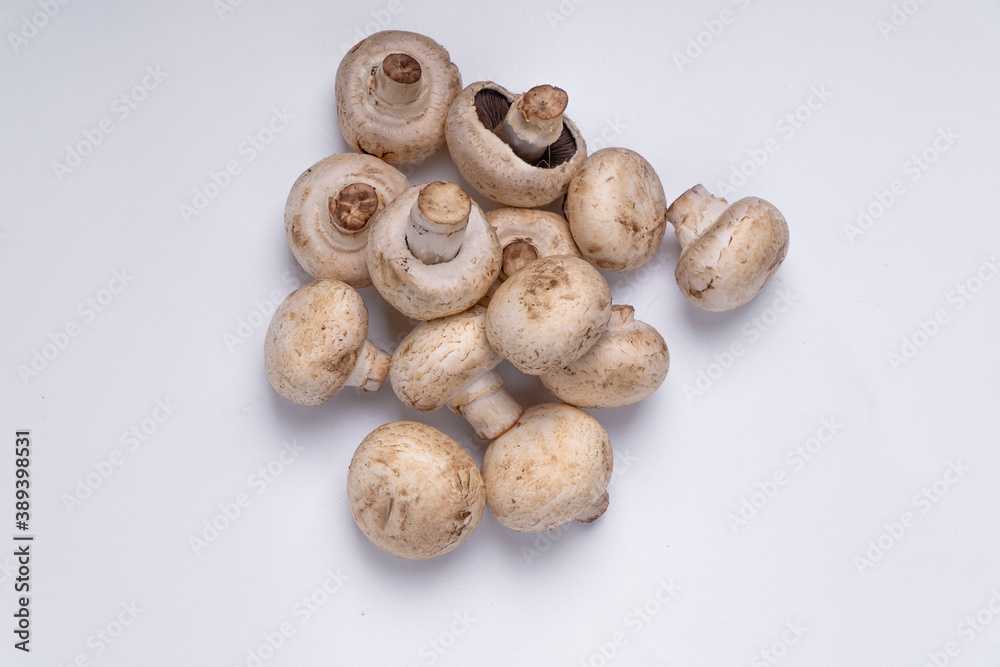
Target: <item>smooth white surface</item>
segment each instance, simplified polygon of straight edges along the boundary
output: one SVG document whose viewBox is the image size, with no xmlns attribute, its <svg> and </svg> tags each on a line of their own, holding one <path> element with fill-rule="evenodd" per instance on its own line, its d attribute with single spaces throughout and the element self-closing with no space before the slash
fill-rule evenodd
<svg viewBox="0 0 1000 667">
<path fill-rule="evenodd" d="M 13 544 L 13 432 L 28 427 L 33 437 L 32 653 L 13 650 L 13 548 L 0 547 L 1 665 L 254 665 L 251 654 L 283 627 L 294 631 L 263 665 L 925 665 L 994 666 L 1000 658 L 1000 457 L 998 439 L 1000 285 L 993 262 L 1000 247 L 996 210 L 1000 6 L 995 2 L 607 2 L 568 0 L 535 3 L 353 2 L 243 3 L 223 14 L 209 1 L 67 3 L 15 51 L 8 33 L 0 51 L 5 142 L 0 164 L 0 271 L 4 353 L 0 385 L 0 543 Z M 355 528 L 345 497 L 346 464 L 363 436 L 386 420 L 419 419 L 445 430 L 481 459 L 484 446 L 456 414 L 418 414 L 400 405 L 387 385 L 378 395 L 347 391 L 319 409 L 290 405 L 269 387 L 262 371 L 263 311 L 305 281 L 286 245 L 281 212 L 291 183 L 311 163 L 346 148 L 335 127 L 333 77 L 342 52 L 379 23 L 432 36 L 448 49 L 467 83 L 490 78 L 515 91 L 550 82 L 570 92 L 569 113 L 595 151 L 605 142 L 638 150 L 657 168 L 669 201 L 699 181 L 713 191 L 765 145 L 777 149 L 729 198 L 756 194 L 778 205 L 791 225 L 791 252 L 771 285 L 749 305 L 729 314 L 700 313 L 682 298 L 672 278 L 679 247 L 670 233 L 651 264 L 631 274 L 608 275 L 615 298 L 665 335 L 673 360 L 666 383 L 637 406 L 594 412 L 611 434 L 617 465 L 608 513 L 598 521 L 543 535 L 513 534 L 489 516 L 462 548 L 430 562 L 408 562 L 379 551 Z M 367 288 L 372 340 L 390 351 L 410 325 Z M 209 546 L 196 554 L 189 541 L 242 493 L 250 503 Z M 852 244 L 845 229 L 897 179 L 903 194 Z M 106 118 L 114 130 L 61 179 L 52 166 Z M 18 370 L 71 323 L 80 329 L 37 375 L 22 380 Z M 181 211 L 231 161 L 239 170 L 198 215 L 185 219 Z M 907 511 L 914 522 L 870 568 L 856 562 Z M 503 366 L 510 392 L 525 404 L 550 400 L 537 383 Z M 66 499 L 117 451 L 120 463 L 83 502 L 68 509 Z M 42 5 L 16 0 L 0 11 L 5 32 L 19 33 Z M 409 172 L 412 181 L 459 177 L 444 152 Z M 137 447 L 123 434 L 154 416 L 158 399 L 177 406 Z M 143 611 L 109 646 L 98 636 L 132 602 Z M 747 523 L 733 530 L 731 517 L 761 489 L 775 492 Z M 918 497 L 957 462 L 965 471 L 936 502 Z M 934 146 L 940 131 L 953 137 L 927 171 L 913 170 L 912 156 Z M 826 421 L 837 431 L 808 462 L 796 454 Z M 280 457 L 287 440 L 302 448 L 269 483 L 257 472 Z M 86 300 L 100 298 L 118 270 L 129 282 L 99 313 Z M 115 102 L 145 79 L 151 89 L 133 110 Z M 674 61 L 702 31 L 703 53 L 681 68 Z M 924 346 L 904 365 L 889 360 L 913 336 Z M 271 124 L 280 129 L 261 152 L 244 142 Z M 914 12 L 897 31 L 879 30 L 902 5 Z M 946 320 L 930 338 L 916 332 L 940 310 Z M 797 129 L 784 119 L 811 101 L 815 107 Z M 715 376 L 702 395 L 691 395 L 701 372 Z M 965 283 L 980 290 L 968 301 L 953 290 Z"/>
</svg>

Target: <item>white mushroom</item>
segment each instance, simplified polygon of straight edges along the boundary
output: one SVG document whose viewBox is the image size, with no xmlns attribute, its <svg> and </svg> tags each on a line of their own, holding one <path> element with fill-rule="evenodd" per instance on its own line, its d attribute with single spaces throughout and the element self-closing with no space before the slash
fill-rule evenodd
<svg viewBox="0 0 1000 667">
<path fill-rule="evenodd" d="M 408 186 L 407 178 L 393 167 L 372 156 L 356 154 L 336 154 L 319 161 L 299 176 L 292 187 L 285 206 L 285 230 L 292 253 L 305 271 L 315 278 L 338 279 L 358 289 L 371 284 L 366 260 L 369 220 Z"/>
<path fill-rule="evenodd" d="M 634 319 L 634 309 L 627 305 L 614 305 L 608 325 L 597 342 L 582 356 L 562 369 L 540 376 L 543 386 L 557 399 L 582 408 L 620 407 L 639 401 L 653 393 L 664 382 L 669 366 L 669 356 L 667 346 L 661 335 L 651 325 Z"/>
<path fill-rule="evenodd" d="M 335 88 L 338 122 L 345 141 L 355 149 L 394 164 L 418 162 L 439 150 L 445 143 L 444 124 L 449 107 L 462 88 L 460 73 L 443 47 L 428 37 L 416 33 L 392 30 L 375 33 L 360 42 L 346 54 L 337 70 Z"/>
<path fill-rule="evenodd" d="M 475 306 L 465 312 L 418 324 L 404 339 L 393 354 L 390 373 L 393 390 L 404 404 L 421 411 L 435 410 L 445 405 L 468 420 L 480 438 L 494 439 L 508 429 L 521 415 L 522 409 L 503 388 L 503 381 L 493 369 L 503 360 L 489 344 L 485 329 L 485 307 Z"/>
<path fill-rule="evenodd" d="M 666 215 L 673 226 L 682 250 L 675 272 L 677 283 L 686 298 L 700 308 L 711 311 L 728 311 L 743 305 L 759 293 L 774 275 L 787 253 L 789 238 L 787 223 L 781 213 L 769 202 L 755 197 L 742 198 L 730 206 L 724 198 L 712 196 L 700 183 L 687 191 L 671 204 Z"/>
<path fill-rule="evenodd" d="M 486 220 L 480 207 L 457 185 L 445 181 L 413 186 L 402 193 L 379 214 L 373 223 L 369 236 L 367 261 L 372 282 L 383 298 L 403 314 L 413 319 L 428 320 L 460 312 L 474 305 L 488 290 L 499 274 L 501 263 L 501 253 L 496 234 Z"/>
<path fill-rule="evenodd" d="M 490 300 L 486 318 L 487 336 L 494 349 L 521 371 L 531 375 L 539 375 L 555 371 L 568 365 L 584 354 L 597 340 L 606 326 L 611 314 L 611 292 L 602 275 L 584 259 L 567 256 L 552 256 L 530 262 L 501 284 Z"/>
<path fill-rule="evenodd" d="M 609 498 L 606 490 L 613 469 L 613 451 L 607 433 L 596 419 L 579 409 L 565 404 L 549 403 L 530 407 L 512 428 L 491 443 L 484 455 L 482 473 L 486 489 L 486 501 L 491 511 L 501 524 L 516 531 L 529 532 L 545 531 L 572 520 L 588 523 L 600 517 L 608 508 Z"/>
<path fill-rule="evenodd" d="M 279 306 L 272 317 L 265 337 L 265 369 L 268 379 L 276 391 L 287 399 L 298 404 L 313 406 L 326 402 L 346 386 L 354 386 L 366 391 L 378 391 L 388 372 L 390 357 L 367 339 L 368 313 L 361 296 L 348 284 L 335 280 L 316 280 L 292 292 Z"/>
<path fill-rule="evenodd" d="M 491 82 L 477 82 L 467 87 L 455 98 L 447 117 L 446 132 L 449 151 L 462 176 L 477 190 L 491 199 L 507 206 L 532 207 L 550 203 L 565 193 L 570 180 L 586 159 L 586 145 L 577 127 L 563 113 L 568 100 L 565 91 L 551 86 L 538 86 L 521 95 L 516 96 L 498 84 Z"/>
<path fill-rule="evenodd" d="M 573 177 L 568 188 L 563 208 L 574 238 L 584 257 L 603 269 L 614 271 L 625 271 L 637 268 L 652 258 L 661 243 L 666 227 L 666 200 L 660 180 L 651 165 L 639 153 L 623 148 L 605 148 L 593 153 Z"/>
<path fill-rule="evenodd" d="M 501 279 L 505 279 L 534 259 L 558 255 L 583 257 L 574 241 L 567 221 L 558 214 L 542 210 L 511 207 L 501 207 L 486 212 L 486 218 L 496 232 L 502 251 Z"/>
<path fill-rule="evenodd" d="M 350 463 L 347 482 L 348 499 L 355 522 L 373 544 L 390 553 L 409 559 L 427 559 L 447 553 L 465 542 L 480 524 L 485 511 L 485 492 L 482 478 L 472 458 L 458 443 L 437 429 L 417 422 L 405 421 L 386 424 L 375 429 L 361 442 Z"/>
</svg>

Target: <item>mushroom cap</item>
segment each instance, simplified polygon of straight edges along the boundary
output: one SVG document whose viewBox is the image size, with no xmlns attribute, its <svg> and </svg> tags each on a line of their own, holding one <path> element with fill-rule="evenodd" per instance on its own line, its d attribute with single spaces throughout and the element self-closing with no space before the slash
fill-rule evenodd
<svg viewBox="0 0 1000 667">
<path fill-rule="evenodd" d="M 528 408 L 514 426 L 490 444 L 484 455 L 482 470 L 488 507 L 500 523 L 513 530 L 531 532 L 548 530 L 571 520 L 592 521 L 600 516 L 607 507 L 608 498 L 606 489 L 612 473 L 613 452 L 607 432 L 596 419 L 576 407 L 557 403 L 547 403 Z"/>
<path fill-rule="evenodd" d="M 512 207 L 501 207 L 486 212 L 486 218 L 496 232 L 502 250 L 515 243 L 523 242 L 533 247 L 537 258 L 561 255 L 583 257 L 573 239 L 568 223 L 562 216 L 549 211 Z"/>
<path fill-rule="evenodd" d="M 486 308 L 476 305 L 467 311 L 418 324 L 403 340 L 392 356 L 390 375 L 393 390 L 403 403 L 417 410 L 430 411 L 441 407 L 476 378 L 500 363 L 502 359 L 491 347 L 486 335 Z"/>
<path fill-rule="evenodd" d="M 491 298 L 487 309 L 486 330 L 491 345 L 506 359 L 525 374 L 541 375 L 567 366 L 585 353 L 597 340 L 608 323 L 611 313 L 611 292 L 602 275 L 584 259 L 568 256 L 553 256 L 532 261 L 502 283 Z"/>
<path fill-rule="evenodd" d="M 448 114 L 446 128 L 448 149 L 461 174 L 474 188 L 487 197 L 507 206 L 532 207 L 548 204 L 566 192 L 570 180 L 586 159 L 586 145 L 576 125 L 567 117 L 563 117 L 563 134 L 552 147 L 560 146 L 535 164 L 529 164 L 515 154 L 512 148 L 492 132 L 514 100 L 516 96 L 495 82 L 483 81 L 468 85 L 454 100 Z M 489 108 L 489 112 L 477 110 L 477 97 L 480 109 Z M 484 119 L 494 126 L 484 126 Z"/>
<path fill-rule="evenodd" d="M 288 295 L 273 314 L 265 338 L 265 369 L 268 379 L 277 392 L 292 402 L 311 406 L 320 405 L 336 395 L 350 377 L 366 340 L 368 323 L 368 311 L 359 293 L 342 281 L 323 279 L 311 282 Z"/>
<path fill-rule="evenodd" d="M 367 260 L 370 276 L 375 287 L 387 302 L 409 318 L 420 320 L 429 320 L 461 312 L 475 304 L 488 290 L 500 272 L 501 252 L 495 232 L 487 222 L 480 207 L 473 200 L 460 251 L 452 260 L 435 264 L 425 264 L 413 255 L 407 244 L 406 236 L 411 209 L 425 183 L 409 187 L 389 204 L 370 225 Z"/>
<path fill-rule="evenodd" d="M 338 123 L 345 141 L 355 149 L 394 164 L 418 162 L 432 154 L 445 145 L 445 119 L 450 105 L 462 88 L 460 73 L 445 49 L 431 38 L 412 32 L 390 30 L 375 33 L 356 44 L 343 58 L 336 73 L 335 88 Z M 388 104 L 373 94 L 375 72 L 386 57 L 397 53 L 407 54 L 418 62 L 425 88 L 417 100 L 409 104 Z"/>
<path fill-rule="evenodd" d="M 787 223 L 781 213 L 771 203 L 756 197 L 747 197 L 735 202 L 724 211 L 717 221 L 688 245 L 682 253 L 675 270 L 675 277 L 684 296 L 695 305 L 705 310 L 721 312 L 739 307 L 757 295 L 774 275 L 787 253 L 789 238 Z"/>
<path fill-rule="evenodd" d="M 649 324 L 633 319 L 634 309 L 627 305 L 615 305 L 608 326 L 595 345 L 582 356 L 566 367 L 540 377 L 542 384 L 553 396 L 566 403 L 583 408 L 619 407 L 639 401 L 653 393 L 664 382 L 669 366 L 669 355 L 666 343 L 660 334 Z"/>
<path fill-rule="evenodd" d="M 382 425 L 365 437 L 355 452 L 349 467 L 347 483 L 348 499 L 355 521 L 371 542 L 389 553 L 411 559 L 427 559 L 447 553 L 462 544 L 478 528 L 485 511 L 485 488 L 480 473 L 471 457 L 456 441 L 435 428 L 414 421 L 402 421 Z"/>
<path fill-rule="evenodd" d="M 639 153 L 623 148 L 612 147 L 598 150 L 589 157 L 570 182 L 564 204 L 564 211 L 574 238 L 584 256 L 599 267 L 613 271 L 625 271 L 637 268 L 651 259 L 660 245 L 666 229 L 666 199 L 660 180 L 651 165 Z"/>
<path fill-rule="evenodd" d="M 304 270 L 315 278 L 338 279 L 358 289 L 371 284 L 366 257 L 369 224 L 365 224 L 360 230 L 352 232 L 334 223 L 329 212 L 329 200 L 347 186 L 356 183 L 366 184 L 374 188 L 378 201 L 376 213 L 381 210 L 409 185 L 405 176 L 395 168 L 372 156 L 357 154 L 336 154 L 321 160 L 302 173 L 293 184 L 285 206 L 285 228 L 291 251 Z"/>
</svg>

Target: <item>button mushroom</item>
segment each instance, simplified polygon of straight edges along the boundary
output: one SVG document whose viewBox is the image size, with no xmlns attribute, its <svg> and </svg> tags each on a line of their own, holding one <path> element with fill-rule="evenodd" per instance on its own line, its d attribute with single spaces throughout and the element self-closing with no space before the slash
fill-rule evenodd
<svg viewBox="0 0 1000 667">
<path fill-rule="evenodd" d="M 666 200 L 660 180 L 651 165 L 639 153 L 623 148 L 604 148 L 592 154 L 570 181 L 564 204 L 564 211 L 574 238 L 584 256 L 599 267 L 613 271 L 625 271 L 637 268 L 652 258 L 661 243 L 666 227 Z"/>
<path fill-rule="evenodd" d="M 493 369 L 503 360 L 489 344 L 485 331 L 485 307 L 475 306 L 465 312 L 418 324 L 402 341 L 392 357 L 390 376 L 393 390 L 404 404 L 419 411 L 435 410 L 445 405 L 468 420 L 480 438 L 491 440 L 506 431 L 521 415 L 522 409 L 503 388 L 503 381 Z"/>
<path fill-rule="evenodd" d="M 496 231 L 502 251 L 501 279 L 505 279 L 534 259 L 558 255 L 583 257 L 574 241 L 567 221 L 558 214 L 542 210 L 511 207 L 501 207 L 486 212 L 486 219 Z"/>
<path fill-rule="evenodd" d="M 355 154 L 336 154 L 319 161 L 298 177 L 292 187 L 285 206 L 285 230 L 292 253 L 305 271 L 315 278 L 338 279 L 358 289 L 371 284 L 366 259 L 369 221 L 409 185 L 405 176 L 393 167 L 372 156 Z"/>
<path fill-rule="evenodd" d="M 471 457 L 458 443 L 437 429 L 417 422 L 404 421 L 382 425 L 366 436 L 357 449 L 349 466 L 347 485 L 348 500 L 355 521 L 371 542 L 389 553 L 409 559 L 427 559 L 447 553 L 465 542 L 480 524 L 485 511 L 485 487 L 480 473 Z"/>
<path fill-rule="evenodd" d="M 445 119 L 450 105 L 462 88 L 460 73 L 443 47 L 428 37 L 416 33 L 392 30 L 375 33 L 355 45 L 342 60 L 336 74 L 335 90 L 338 121 L 344 140 L 356 150 L 372 155 L 394 164 L 418 162 L 445 145 Z"/>
<path fill-rule="evenodd" d="M 477 82 L 465 88 L 456 98 L 448 114 L 446 126 L 447 144 L 453 160 L 464 178 L 477 190 L 491 199 L 507 206 L 532 207 L 550 203 L 564 193 L 570 180 L 586 159 L 586 144 L 574 123 L 563 115 L 568 99 L 564 90 L 550 86 L 538 86 L 521 95 L 515 95 L 494 82 Z"/>
<path fill-rule="evenodd" d="M 572 520 L 588 523 L 600 517 L 608 508 L 609 498 L 606 490 L 613 467 L 613 452 L 607 432 L 596 419 L 579 409 L 565 404 L 549 403 L 529 407 L 513 427 L 490 444 L 484 455 L 482 469 L 487 505 L 501 524 L 516 531 L 529 532 L 545 531 Z"/>
<path fill-rule="evenodd" d="M 583 259 L 567 256 L 555 256 L 539 259 L 529 263 L 501 284 L 490 300 L 486 318 L 486 332 L 491 345 L 505 358 L 525 374 L 538 375 L 553 372 L 570 364 L 584 354 L 597 340 L 608 323 L 611 313 L 611 295 L 609 287 L 600 272 Z"/>
<path fill-rule="evenodd" d="M 368 311 L 360 295 L 346 283 L 334 280 L 316 280 L 290 293 L 273 314 L 265 337 L 265 370 L 269 381 L 276 391 L 288 400 L 302 405 L 315 406 L 326 402 L 346 386 L 354 386 L 366 391 L 378 391 L 388 372 L 390 357 L 367 339 Z"/>
<path fill-rule="evenodd" d="M 559 400 L 581 408 L 619 407 L 639 401 L 653 393 L 664 382 L 669 366 L 669 356 L 666 344 L 661 335 L 651 325 L 634 319 L 634 309 L 627 305 L 614 305 L 608 325 L 596 343 L 583 355 L 565 368 L 540 376 L 543 386 Z"/>
<path fill-rule="evenodd" d="M 724 198 L 712 196 L 700 183 L 687 191 L 671 204 L 666 215 L 673 226 L 682 250 L 674 275 L 682 293 L 694 305 L 709 311 L 728 311 L 743 305 L 761 291 L 774 275 L 787 253 L 789 238 L 787 223 L 781 213 L 770 203 L 757 197 L 742 198 L 730 206 Z"/>
<path fill-rule="evenodd" d="M 428 320 L 461 312 L 475 304 L 488 290 L 499 274 L 501 263 L 501 252 L 496 235 L 479 206 L 457 185 L 445 181 L 413 186 L 402 193 L 382 211 L 374 222 L 369 237 L 367 263 L 373 284 L 386 301 L 406 316 L 419 320 Z"/>
</svg>

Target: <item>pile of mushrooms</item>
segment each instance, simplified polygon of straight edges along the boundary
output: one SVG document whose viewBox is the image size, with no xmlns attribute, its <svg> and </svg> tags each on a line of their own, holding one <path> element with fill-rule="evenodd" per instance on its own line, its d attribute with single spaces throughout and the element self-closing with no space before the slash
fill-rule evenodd
<svg viewBox="0 0 1000 667">
<path fill-rule="evenodd" d="M 788 252 L 788 227 L 779 210 L 761 198 L 747 197 L 731 205 L 696 184 L 669 206 L 656 171 L 640 154 L 626 148 L 606 148 L 589 155 L 578 127 L 568 118 L 569 94 L 547 83 L 516 94 L 496 82 L 480 81 L 463 88 L 460 73 L 443 47 L 423 34 L 384 30 L 361 41 L 345 55 L 335 74 L 336 117 L 345 142 L 356 151 L 321 158 L 295 180 L 285 205 L 285 229 L 292 255 L 314 281 L 292 292 L 275 311 L 265 339 L 265 374 L 277 393 L 292 403 L 317 407 L 348 386 L 377 392 L 387 376 L 399 401 L 417 413 L 447 407 L 489 444 L 479 465 L 452 437 L 415 419 L 379 425 L 359 444 L 347 472 L 347 496 L 356 524 L 375 546 L 403 558 L 426 559 L 449 552 L 468 540 L 488 510 L 504 527 L 523 532 L 545 531 L 570 521 L 591 523 L 608 510 L 613 451 L 608 433 L 587 409 L 616 408 L 644 400 L 664 382 L 670 361 L 666 342 L 650 324 L 636 320 L 631 305 L 616 304 L 602 271 L 631 271 L 647 263 L 657 253 L 669 220 L 682 250 L 674 275 L 681 292 L 695 307 L 722 312 L 745 304 L 765 287 Z M 390 356 L 368 339 L 369 312 L 358 289 L 369 286 L 403 316 L 418 321 Z M 462 185 L 444 181 L 412 183 L 397 167 L 422 161 L 446 146 L 462 178 L 480 195 L 500 205 L 485 211 Z M 525 407 L 506 390 L 496 367 L 505 362 L 533 377 L 558 401 Z M 561 213 L 539 208 L 562 199 Z"/>
</svg>

